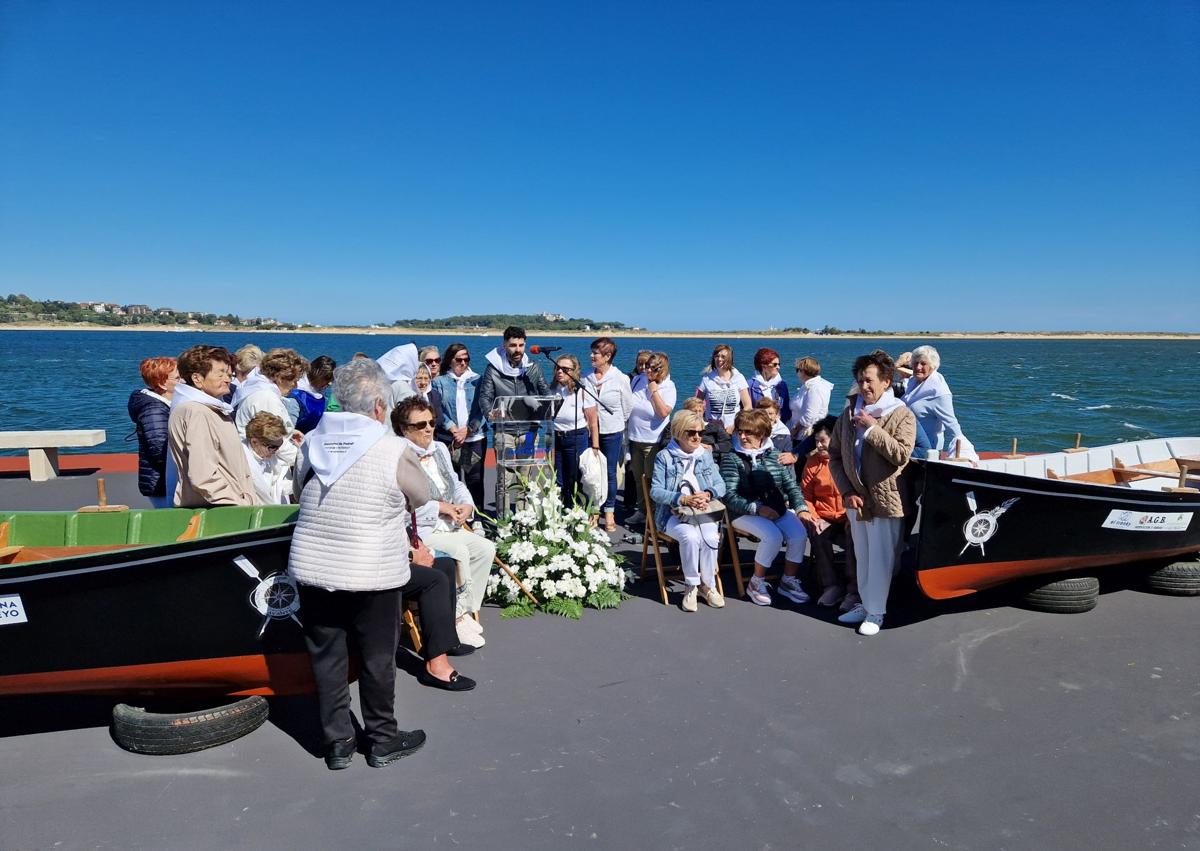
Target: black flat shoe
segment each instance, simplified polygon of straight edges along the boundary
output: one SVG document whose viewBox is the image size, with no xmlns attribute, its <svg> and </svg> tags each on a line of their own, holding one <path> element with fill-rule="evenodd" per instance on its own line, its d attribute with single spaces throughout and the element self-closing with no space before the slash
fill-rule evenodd
<svg viewBox="0 0 1200 851">
<path fill-rule="evenodd" d="M 477 649 L 473 646 L 461 643 L 446 651 L 446 655 L 457 657 L 472 655 Z"/>
<path fill-rule="evenodd" d="M 457 671 L 452 672 L 448 681 L 437 678 L 423 668 L 418 674 L 417 679 L 423 685 L 454 692 L 474 690 L 476 683 L 473 679 L 460 675 Z"/>
<path fill-rule="evenodd" d="M 376 768 L 383 767 L 404 757 L 420 749 L 426 741 L 426 735 L 422 729 L 412 731 L 401 731 L 396 738 L 386 743 L 372 743 L 366 757 L 367 764 Z"/>
<path fill-rule="evenodd" d="M 345 740 L 331 742 L 326 747 L 325 760 L 328 770 L 341 770 L 346 768 L 350 765 L 357 748 L 357 742 L 355 737 L 350 737 Z"/>
</svg>

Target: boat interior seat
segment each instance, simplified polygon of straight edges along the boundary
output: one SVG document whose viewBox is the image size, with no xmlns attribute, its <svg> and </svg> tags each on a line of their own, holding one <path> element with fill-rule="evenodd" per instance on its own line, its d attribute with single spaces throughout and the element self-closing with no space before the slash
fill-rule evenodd
<svg viewBox="0 0 1200 851">
<path fill-rule="evenodd" d="M 299 512 L 299 505 L 272 505 L 259 508 L 254 519 L 252 528 L 267 528 L 295 521 Z"/>
<path fill-rule="evenodd" d="M 207 538 L 219 535 L 248 530 L 254 528 L 253 524 L 259 511 L 255 507 L 235 506 L 222 506 L 205 510 L 202 520 L 198 537 Z"/>
<path fill-rule="evenodd" d="M 178 540 L 188 529 L 192 518 L 197 512 L 192 507 L 178 509 L 162 509 L 131 512 L 129 543 L 136 544 L 166 543 Z"/>
</svg>

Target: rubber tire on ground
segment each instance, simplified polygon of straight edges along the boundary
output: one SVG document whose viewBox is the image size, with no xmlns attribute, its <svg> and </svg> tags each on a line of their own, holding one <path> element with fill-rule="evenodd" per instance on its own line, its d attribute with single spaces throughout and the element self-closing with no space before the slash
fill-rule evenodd
<svg viewBox="0 0 1200 851">
<path fill-rule="evenodd" d="M 1148 574 L 1146 578 L 1146 583 L 1150 589 L 1159 593 L 1180 596 L 1200 596 L 1200 563 L 1194 560 L 1171 563 Z"/>
<path fill-rule="evenodd" d="M 1024 592 L 1022 600 L 1026 606 L 1035 610 L 1054 613 L 1080 613 L 1089 611 L 1097 606 L 1099 591 L 1099 580 L 1095 577 L 1072 577 L 1040 585 Z"/>
<path fill-rule="evenodd" d="M 112 713 L 112 735 L 117 744 L 127 750 L 141 754 L 168 755 L 190 753 L 234 741 L 260 727 L 267 720 L 269 705 L 262 696 L 252 696 L 218 707 L 190 712 L 168 714 L 148 712 L 143 708 L 122 704 L 115 706 Z"/>
</svg>

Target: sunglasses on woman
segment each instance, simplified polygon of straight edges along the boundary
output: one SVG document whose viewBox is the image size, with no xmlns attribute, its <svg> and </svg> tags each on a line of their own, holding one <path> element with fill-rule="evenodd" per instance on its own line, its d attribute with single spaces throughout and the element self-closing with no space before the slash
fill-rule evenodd
<svg viewBox="0 0 1200 851">
<path fill-rule="evenodd" d="M 435 365 L 440 363 L 440 360 L 436 358 L 432 358 L 430 359 L 426 359 L 423 361 L 425 365 L 430 366 Z"/>
<path fill-rule="evenodd" d="M 411 430 L 426 429 L 431 429 L 434 427 L 434 423 L 433 419 L 429 419 L 421 421 L 408 423 L 406 427 Z"/>
<path fill-rule="evenodd" d="M 693 429 L 688 429 L 683 432 L 688 437 L 693 437 L 691 438 L 701 437 L 703 434 L 703 430 Z"/>
<path fill-rule="evenodd" d="M 470 356 L 460 356 L 462 355 L 453 357 L 453 361 L 457 363 L 470 363 Z"/>
</svg>

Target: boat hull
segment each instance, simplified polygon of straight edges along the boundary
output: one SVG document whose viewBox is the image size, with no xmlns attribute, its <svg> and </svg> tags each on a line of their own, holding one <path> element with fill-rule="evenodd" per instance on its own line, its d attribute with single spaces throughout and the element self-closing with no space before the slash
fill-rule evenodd
<svg viewBox="0 0 1200 851">
<path fill-rule="evenodd" d="M 313 679 L 304 642 L 294 584 L 285 576 L 293 526 L 289 524 L 198 540 L 93 553 L 72 558 L 9 565 L 0 571 L 0 600 L 17 601 L 21 622 L 0 623 L 0 696 L 27 694 L 145 694 L 189 692 L 233 695 L 306 693 L 313 690 Z"/>
<path fill-rule="evenodd" d="M 924 473 L 916 564 L 917 583 L 926 595 L 937 600 L 958 597 L 1022 578 L 1159 559 L 1200 551 L 1200 494 L 1131 489 L 1066 480 L 1046 479 L 943 462 L 920 462 Z"/>
</svg>

